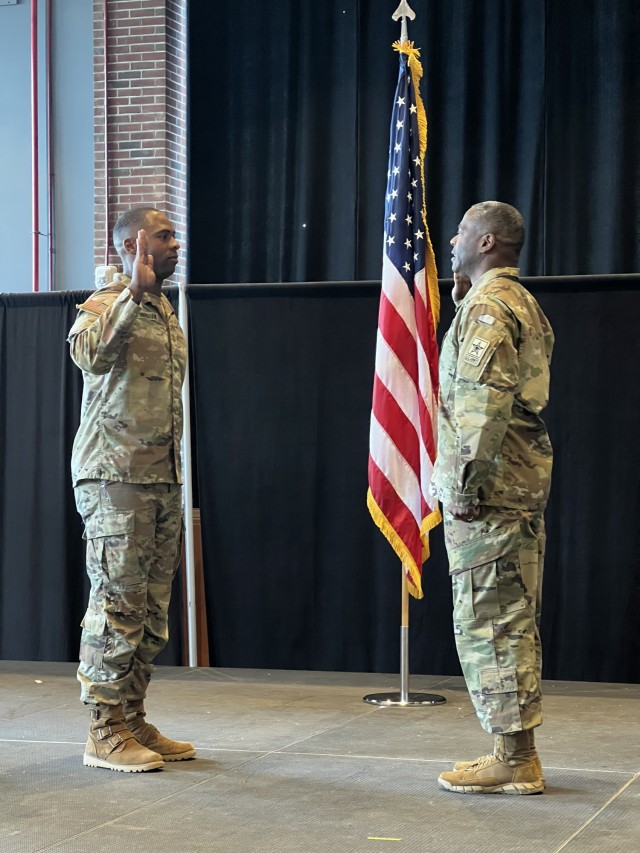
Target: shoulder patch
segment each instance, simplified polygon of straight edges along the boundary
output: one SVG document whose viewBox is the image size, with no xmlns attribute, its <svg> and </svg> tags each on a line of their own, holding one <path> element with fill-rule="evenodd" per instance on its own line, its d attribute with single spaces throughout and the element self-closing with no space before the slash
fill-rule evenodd
<svg viewBox="0 0 640 853">
<path fill-rule="evenodd" d="M 477 318 L 479 322 L 483 323 L 487 325 L 492 325 L 496 322 L 495 318 L 491 315 L 487 314 L 482 314 Z"/>
<path fill-rule="evenodd" d="M 92 297 L 91 297 L 83 303 L 76 306 L 79 310 L 82 310 L 97 314 L 103 314 L 109 306 Z"/>
<path fill-rule="evenodd" d="M 464 358 L 464 361 L 474 366 L 479 365 L 483 357 L 491 342 L 479 336 L 475 336 L 472 341 Z"/>
</svg>

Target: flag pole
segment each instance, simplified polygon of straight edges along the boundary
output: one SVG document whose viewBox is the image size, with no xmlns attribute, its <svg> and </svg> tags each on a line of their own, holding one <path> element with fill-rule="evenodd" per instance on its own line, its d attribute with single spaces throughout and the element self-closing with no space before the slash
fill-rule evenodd
<svg viewBox="0 0 640 853">
<path fill-rule="evenodd" d="M 446 703 L 445 697 L 437 694 L 423 693 L 410 693 L 409 688 L 409 594 L 407 576 L 408 568 L 401 563 L 402 586 L 401 591 L 401 622 L 400 645 L 400 692 L 394 692 L 375 694 L 369 694 L 363 697 L 363 701 L 371 704 L 388 706 L 397 705 L 402 707 L 424 705 L 434 705 Z M 408 43 L 407 17 L 414 21 L 416 16 L 406 0 L 401 0 L 400 4 L 392 16 L 394 20 L 401 19 L 401 42 Z"/>
<path fill-rule="evenodd" d="M 363 701 L 373 705 L 396 706 L 405 707 L 442 704 L 446 702 L 446 698 L 440 694 L 422 693 L 411 693 L 409 689 L 409 596 L 407 578 L 405 566 L 401 565 L 402 586 L 400 642 L 400 691 L 364 695 Z"/>
<path fill-rule="evenodd" d="M 401 578 L 402 576 L 401 599 L 401 630 L 400 653 L 400 704 L 407 704 L 408 700 L 409 686 L 409 606 L 409 597 L 408 586 L 405 567 L 402 564 Z"/>
<path fill-rule="evenodd" d="M 191 447 L 191 424 L 189 350 L 189 326 L 188 305 L 186 295 L 186 283 L 179 282 L 179 321 L 185 338 L 187 354 L 186 370 L 182 390 L 183 420 L 182 453 L 183 483 L 183 509 L 185 545 L 186 581 L 188 658 L 190 668 L 198 667 L 195 562 L 193 519 L 192 458 Z"/>
</svg>

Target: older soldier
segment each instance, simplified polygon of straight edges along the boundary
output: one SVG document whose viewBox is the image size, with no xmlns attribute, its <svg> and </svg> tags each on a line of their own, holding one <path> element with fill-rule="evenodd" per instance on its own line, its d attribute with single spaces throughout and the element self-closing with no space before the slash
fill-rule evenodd
<svg viewBox="0 0 640 853">
<path fill-rule="evenodd" d="M 467 686 L 482 728 L 494 735 L 494 753 L 471 762 L 458 762 L 452 771 L 441 774 L 438 783 L 447 790 L 462 793 L 536 794 L 544 791 L 542 771 L 534 743 L 534 729 L 541 724 L 541 651 L 539 627 L 545 533 L 543 515 L 550 487 L 552 448 L 540 413 L 548 402 L 550 361 L 554 338 L 550 324 L 531 294 L 519 282 L 518 258 L 524 239 L 524 223 L 519 211 L 508 205 L 490 200 L 469 208 L 451 242 L 456 316 L 443 342 L 440 365 L 440 396 L 438 456 L 434 478 L 435 488 L 444 508 L 445 536 L 453 585 L 455 641 Z"/>
<path fill-rule="evenodd" d="M 190 743 L 171 741 L 145 720 L 144 701 L 152 670 L 152 662 L 168 640 L 167 616 L 172 582 L 181 554 L 181 473 L 180 444 L 182 429 L 181 389 L 186 365 L 185 341 L 171 306 L 161 291 L 162 282 L 175 271 L 179 247 L 173 226 L 164 214 L 152 208 L 136 208 L 120 216 L 114 228 L 114 244 L 123 262 L 123 273 L 84 302 L 69 335 L 72 359 L 83 370 L 84 386 L 81 420 L 73 447 L 72 474 L 77 506 L 84 522 L 87 545 L 87 570 L 91 586 L 88 607 L 83 620 L 78 678 L 81 684 L 81 700 L 92 709 L 84 765 L 134 773 L 162 767 L 164 762 L 192 758 L 196 752 Z"/>
</svg>

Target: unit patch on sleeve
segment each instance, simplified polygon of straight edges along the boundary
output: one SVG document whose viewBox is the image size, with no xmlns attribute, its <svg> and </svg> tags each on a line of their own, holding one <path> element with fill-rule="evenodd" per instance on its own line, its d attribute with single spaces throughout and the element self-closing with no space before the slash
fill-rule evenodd
<svg viewBox="0 0 640 853">
<path fill-rule="evenodd" d="M 474 366 L 479 365 L 485 352 L 489 346 L 489 341 L 477 336 L 474 337 L 464 358 L 464 361 Z"/>
</svg>

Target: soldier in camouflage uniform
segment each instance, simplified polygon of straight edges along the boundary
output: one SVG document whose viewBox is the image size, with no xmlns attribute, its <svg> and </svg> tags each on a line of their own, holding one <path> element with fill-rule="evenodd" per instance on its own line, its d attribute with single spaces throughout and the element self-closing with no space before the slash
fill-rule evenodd
<svg viewBox="0 0 640 853">
<path fill-rule="evenodd" d="M 541 722 L 541 650 L 539 628 L 545 536 L 543 514 L 549 492 L 553 450 L 540 414 L 548 402 L 550 361 L 554 339 L 550 324 L 531 294 L 519 283 L 518 257 L 524 238 L 524 223 L 517 209 L 498 202 L 484 202 L 469 209 L 462 220 L 457 235 L 451 240 L 456 316 L 443 342 L 440 363 L 440 390 L 437 458 L 433 486 L 443 505 L 445 537 L 452 578 L 456 645 L 469 693 L 482 727 L 494 735 L 494 753 L 471 762 L 460 762 L 437 780 L 444 789 L 462 793 L 540 793 L 545 789 L 541 766 L 534 744 L 534 730 Z"/>
<path fill-rule="evenodd" d="M 123 262 L 123 272 L 83 303 L 69 335 L 72 359 L 83 372 L 84 386 L 81 419 L 72 452 L 72 475 L 78 509 L 84 523 L 87 546 L 87 571 L 91 586 L 88 607 L 83 620 L 78 676 L 82 701 L 91 707 L 91 724 L 83 764 L 133 773 L 162 767 L 164 761 L 191 758 L 196 752 L 190 743 L 169 740 L 145 720 L 144 701 L 152 670 L 152 662 L 168 640 L 168 610 L 172 583 L 181 555 L 181 456 L 182 415 L 181 390 L 187 360 L 184 338 L 170 303 L 161 292 L 162 281 L 175 271 L 180 247 L 168 217 L 153 208 L 138 208 L 122 215 L 114 227 L 114 243 Z"/>
</svg>

